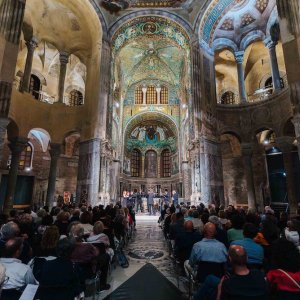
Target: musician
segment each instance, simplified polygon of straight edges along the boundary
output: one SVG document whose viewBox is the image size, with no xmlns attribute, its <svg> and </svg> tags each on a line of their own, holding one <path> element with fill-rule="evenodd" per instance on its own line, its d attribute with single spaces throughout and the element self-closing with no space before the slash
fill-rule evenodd
<svg viewBox="0 0 300 300">
<path fill-rule="evenodd" d="M 153 206 L 154 204 L 154 199 L 155 195 L 152 189 L 150 190 L 148 190 L 147 201 L 148 212 L 150 216 L 151 215 L 154 214 Z"/>
<path fill-rule="evenodd" d="M 176 190 L 173 190 L 172 194 L 173 196 L 172 195 L 173 200 L 173 204 L 175 207 L 176 208 L 178 204 L 179 196 Z"/>
<path fill-rule="evenodd" d="M 136 213 L 137 213 L 139 209 L 139 207 L 142 213 L 143 213 L 143 204 L 142 197 L 141 193 L 136 190 L 138 189 L 135 189 L 134 192 L 135 192 L 136 204 Z"/>
</svg>

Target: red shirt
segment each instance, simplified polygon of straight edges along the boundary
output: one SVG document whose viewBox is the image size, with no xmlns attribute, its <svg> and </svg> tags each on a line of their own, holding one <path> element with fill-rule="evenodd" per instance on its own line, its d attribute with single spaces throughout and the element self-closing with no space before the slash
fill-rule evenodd
<svg viewBox="0 0 300 300">
<path fill-rule="evenodd" d="M 285 274 L 277 269 L 278 270 L 272 270 L 267 273 L 267 278 L 270 285 L 278 290 L 284 291 L 295 292 L 300 292 L 300 288 L 298 288 L 296 284 Z M 299 271 L 295 273 L 287 272 L 300 286 L 300 269 Z"/>
</svg>

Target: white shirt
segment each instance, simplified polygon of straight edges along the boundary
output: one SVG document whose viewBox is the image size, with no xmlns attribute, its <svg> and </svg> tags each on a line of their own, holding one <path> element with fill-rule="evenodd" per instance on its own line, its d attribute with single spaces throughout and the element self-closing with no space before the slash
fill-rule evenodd
<svg viewBox="0 0 300 300">
<path fill-rule="evenodd" d="M 28 284 L 37 284 L 31 269 L 28 265 L 23 264 L 19 259 L 11 258 L 0 258 L 0 263 L 4 265 L 6 269 L 6 276 L 9 278 L 7 282 L 3 284 L 3 289 L 10 289 L 21 288 L 27 285 Z"/>
</svg>

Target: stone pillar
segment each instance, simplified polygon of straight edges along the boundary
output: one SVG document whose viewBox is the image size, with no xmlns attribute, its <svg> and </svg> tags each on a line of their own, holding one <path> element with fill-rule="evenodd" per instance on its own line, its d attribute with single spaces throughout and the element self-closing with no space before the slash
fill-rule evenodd
<svg viewBox="0 0 300 300">
<path fill-rule="evenodd" d="M 235 57 L 237 65 L 237 70 L 239 89 L 240 103 L 246 103 L 247 101 L 247 97 L 245 84 L 244 77 L 244 69 L 243 65 L 244 59 L 244 51 L 237 51 L 239 52 L 235 52 Z"/>
<path fill-rule="evenodd" d="M 182 161 L 182 169 L 183 179 L 184 195 L 184 199 L 188 201 L 188 199 L 189 201 L 192 193 L 191 190 L 192 185 L 191 180 L 191 171 L 190 166 L 188 161 Z"/>
<path fill-rule="evenodd" d="M 82 142 L 81 142 L 79 146 L 79 163 L 78 167 L 77 188 L 77 198 L 79 202 L 82 196 L 86 191 L 87 195 L 87 200 L 89 204 L 93 206 L 97 205 L 98 201 L 99 186 L 100 178 L 100 167 L 101 143 L 100 139 L 94 139 Z"/>
<path fill-rule="evenodd" d="M 147 87 L 142 87 L 143 99 L 143 104 L 146 104 L 146 99 Z"/>
<path fill-rule="evenodd" d="M 0 117 L 8 117 L 12 87 L 15 75 L 15 71 L 19 47 L 19 43 L 23 21 L 25 9 L 26 0 L 2 0 L 0 3 L 0 74 Z"/>
<path fill-rule="evenodd" d="M 9 124 L 9 120 L 6 118 L 1 118 L 0 116 L 0 162 L 2 159 L 2 153 L 5 142 L 5 138 L 8 124 Z"/>
<path fill-rule="evenodd" d="M 159 87 L 156 88 L 157 96 L 157 104 L 161 104 L 161 88 Z"/>
<path fill-rule="evenodd" d="M 296 190 L 296 184 L 294 174 L 293 161 L 292 152 L 294 139 L 293 137 L 283 136 L 284 137 L 279 137 L 274 140 L 282 152 L 284 165 L 286 176 L 287 190 L 289 203 L 290 211 L 291 216 L 294 216 L 296 214 L 296 210 L 298 206 Z"/>
<path fill-rule="evenodd" d="M 252 159 L 253 149 L 253 145 L 250 143 L 242 143 L 241 146 L 242 154 L 244 163 L 244 167 L 246 178 L 247 185 L 248 203 L 248 207 L 251 208 L 255 208 L 256 210 L 256 202 L 255 191 L 253 175 Z"/>
<path fill-rule="evenodd" d="M 59 79 L 58 90 L 58 102 L 60 103 L 64 103 L 64 97 L 65 85 L 65 81 L 67 69 L 67 65 L 69 61 L 69 53 L 63 51 L 59 53 L 60 67 Z"/>
<path fill-rule="evenodd" d="M 299 160 L 300 158 L 300 114 L 298 114 L 293 117 L 292 122 L 294 125 L 296 137 L 298 150 Z"/>
<path fill-rule="evenodd" d="M 110 177 L 111 175 L 111 180 L 110 191 L 111 199 L 115 204 L 120 198 L 119 190 L 120 184 L 120 166 L 121 168 L 120 160 L 114 160 L 112 163 L 112 167 L 110 171 L 111 172 Z"/>
<path fill-rule="evenodd" d="M 161 155 L 157 155 L 157 177 L 160 178 L 161 178 L 163 174 L 161 174 L 162 169 L 161 168 Z"/>
<path fill-rule="evenodd" d="M 222 161 L 220 143 L 216 141 L 208 139 L 205 137 L 200 137 L 200 158 L 201 180 L 201 201 L 207 205 L 213 203 L 218 205 L 224 203 L 224 189 L 223 180 Z"/>
<path fill-rule="evenodd" d="M 100 91 L 98 100 L 99 104 L 98 110 L 99 118 L 99 126 L 100 138 L 104 141 L 107 137 L 107 129 L 113 130 L 111 128 L 113 112 L 113 99 L 110 95 L 111 70 L 111 48 L 110 41 L 104 38 L 102 40 L 101 56 L 100 75 L 101 80 L 100 81 L 100 88 L 99 86 Z"/>
<path fill-rule="evenodd" d="M 274 91 L 278 91 L 281 90 L 280 74 L 278 64 L 276 50 L 277 41 L 273 41 L 271 37 L 268 37 L 264 42 L 266 46 L 269 50 L 270 61 L 271 67 L 272 77 L 273 85 L 273 89 Z"/>
<path fill-rule="evenodd" d="M 49 174 L 48 179 L 48 187 L 47 191 L 46 202 L 49 207 L 52 207 L 53 205 L 55 194 L 56 181 L 57 171 L 57 165 L 61 152 L 61 145 L 59 144 L 51 143 L 49 153 L 51 158 Z"/>
<path fill-rule="evenodd" d="M 5 196 L 4 205 L 3 209 L 5 214 L 8 214 L 11 209 L 13 208 L 13 204 L 16 185 L 17 181 L 17 177 L 19 164 L 20 156 L 22 152 L 25 148 L 28 142 L 28 138 L 17 137 L 10 141 L 8 145 L 11 151 L 11 162 L 9 171 L 8 176 L 8 180 L 6 194 Z"/>
<path fill-rule="evenodd" d="M 27 54 L 25 67 L 23 76 L 22 81 L 22 86 L 21 91 L 28 92 L 29 92 L 31 75 L 32 67 L 34 52 L 38 45 L 38 43 L 37 39 L 33 37 L 31 40 L 27 41 L 26 42 L 27 50 Z"/>
</svg>

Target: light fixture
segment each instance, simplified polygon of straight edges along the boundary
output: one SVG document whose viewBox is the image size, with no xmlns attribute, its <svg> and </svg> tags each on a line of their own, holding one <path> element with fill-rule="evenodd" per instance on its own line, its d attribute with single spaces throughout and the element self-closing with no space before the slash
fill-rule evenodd
<svg viewBox="0 0 300 300">
<path fill-rule="evenodd" d="M 187 105 L 186 104 L 182 104 L 182 108 L 185 109 L 187 108 Z"/>
<path fill-rule="evenodd" d="M 268 145 L 269 144 L 269 140 L 264 140 L 263 143 L 264 145 Z"/>
<path fill-rule="evenodd" d="M 26 172 L 30 172 L 31 171 L 31 167 L 26 167 L 25 170 Z"/>
<path fill-rule="evenodd" d="M 121 107 L 120 106 L 120 105 L 117 101 L 115 104 L 116 109 L 117 108 Z"/>
</svg>

